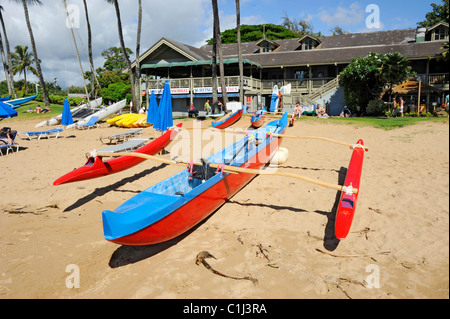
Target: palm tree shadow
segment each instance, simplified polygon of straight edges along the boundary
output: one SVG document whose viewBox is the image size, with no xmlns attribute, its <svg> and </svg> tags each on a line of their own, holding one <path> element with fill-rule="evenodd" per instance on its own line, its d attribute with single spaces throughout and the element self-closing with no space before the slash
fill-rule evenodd
<svg viewBox="0 0 450 319">
<path fill-rule="evenodd" d="M 169 164 L 161 164 L 161 165 L 148 169 L 129 177 L 127 177 L 111 185 L 105 186 L 106 187 L 97 188 L 90 194 L 84 197 L 79 199 L 74 203 L 65 209 L 64 208 L 64 212 L 72 211 L 72 210 L 77 208 L 93 200 L 98 197 L 100 197 L 106 194 L 111 191 L 117 191 L 118 188 L 134 181 L 159 170 L 167 166 Z"/>
<path fill-rule="evenodd" d="M 330 212 L 316 210 L 315 212 L 323 215 L 327 216 L 327 223 L 324 232 L 325 232 L 324 237 L 324 248 L 330 251 L 334 251 L 338 247 L 340 240 L 336 238 L 335 233 L 335 222 L 337 210 L 339 205 L 339 201 L 341 196 L 341 191 L 337 191 L 335 199 L 334 204 Z M 338 180 L 338 185 L 344 185 L 345 179 L 347 172 L 347 168 L 341 167 L 339 171 Z"/>
<path fill-rule="evenodd" d="M 244 203 L 237 201 L 229 200 L 228 203 L 238 204 L 238 205 L 250 207 L 250 206 L 259 207 L 264 207 L 273 209 L 278 211 L 283 210 L 287 210 L 295 212 L 305 212 L 307 211 L 303 209 L 290 206 L 275 205 L 271 205 L 262 203 L 250 203 L 246 202 Z"/>
</svg>

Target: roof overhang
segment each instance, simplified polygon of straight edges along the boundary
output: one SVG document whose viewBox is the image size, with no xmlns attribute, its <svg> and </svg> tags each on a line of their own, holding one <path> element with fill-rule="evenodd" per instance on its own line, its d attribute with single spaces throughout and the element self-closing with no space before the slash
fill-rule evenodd
<svg viewBox="0 0 450 319">
<path fill-rule="evenodd" d="M 212 65 L 212 61 L 210 60 L 200 60 L 196 61 L 175 62 L 167 63 L 145 64 L 141 65 L 141 69 L 148 69 L 167 68 L 182 67 L 197 66 L 208 65 Z M 227 59 L 223 60 L 224 64 L 237 64 L 238 62 L 238 58 L 229 58 L 231 59 Z M 243 59 L 243 63 L 249 65 L 255 66 L 259 68 L 263 67 L 259 64 L 255 62 L 249 60 Z"/>
</svg>

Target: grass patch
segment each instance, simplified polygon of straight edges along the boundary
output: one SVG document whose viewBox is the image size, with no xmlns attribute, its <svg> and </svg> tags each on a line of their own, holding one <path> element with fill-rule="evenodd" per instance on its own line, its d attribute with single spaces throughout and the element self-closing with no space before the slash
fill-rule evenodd
<svg viewBox="0 0 450 319">
<path fill-rule="evenodd" d="M 404 118 L 399 117 L 395 118 L 396 117 L 384 118 L 370 117 L 350 118 L 334 117 L 330 119 L 321 119 L 314 117 L 305 116 L 300 118 L 301 120 L 314 121 L 319 121 L 322 123 L 327 123 L 351 125 L 360 126 L 367 126 L 381 129 L 386 130 L 390 130 L 420 123 L 427 122 L 431 122 L 448 123 L 449 121 L 448 117 L 402 117 Z"/>
<path fill-rule="evenodd" d="M 14 122 L 18 122 L 24 120 L 38 119 L 42 121 L 49 119 L 57 115 L 62 114 L 63 105 L 55 104 L 50 104 L 51 111 L 47 113 L 28 113 L 27 110 L 29 108 L 35 110 L 36 106 L 40 105 L 44 109 L 44 103 L 36 101 L 31 101 L 26 103 L 15 109 L 18 113 L 18 116 L 13 118 L 9 119 L 9 121 Z"/>
</svg>

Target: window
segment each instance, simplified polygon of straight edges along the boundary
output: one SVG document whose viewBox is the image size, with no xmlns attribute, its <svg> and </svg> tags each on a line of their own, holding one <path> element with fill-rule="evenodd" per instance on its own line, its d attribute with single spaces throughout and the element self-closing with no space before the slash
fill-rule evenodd
<svg viewBox="0 0 450 319">
<path fill-rule="evenodd" d="M 305 39 L 304 44 L 304 50 L 310 50 L 314 49 L 315 45 L 314 47 L 314 40 L 310 38 L 306 38 L 308 39 Z"/>
<path fill-rule="evenodd" d="M 270 43 L 266 42 L 263 42 L 261 45 L 262 52 L 271 52 L 271 47 Z"/>
<path fill-rule="evenodd" d="M 446 29 L 444 28 L 437 28 L 435 31 L 434 36 L 434 40 L 436 41 L 445 40 L 446 38 Z"/>
</svg>

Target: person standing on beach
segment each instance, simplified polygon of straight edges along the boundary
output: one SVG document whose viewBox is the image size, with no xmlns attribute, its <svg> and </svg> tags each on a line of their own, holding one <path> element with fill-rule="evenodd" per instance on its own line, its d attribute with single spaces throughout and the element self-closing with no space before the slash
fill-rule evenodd
<svg viewBox="0 0 450 319">
<path fill-rule="evenodd" d="M 404 101 L 402 97 L 400 97 L 400 110 L 399 110 L 402 118 L 404 115 Z"/>
<path fill-rule="evenodd" d="M 207 113 L 208 115 L 211 108 L 209 102 L 209 101 L 208 99 L 204 105 L 204 110 L 206 111 L 206 115 Z"/>
</svg>

